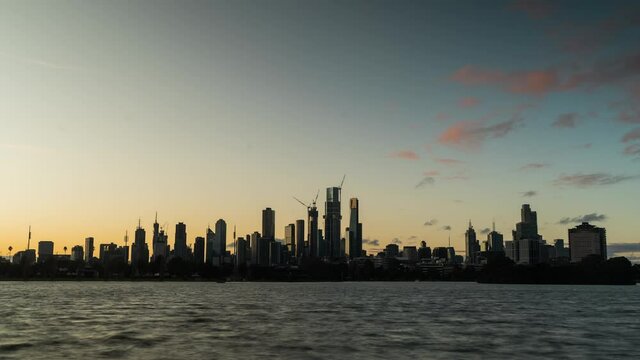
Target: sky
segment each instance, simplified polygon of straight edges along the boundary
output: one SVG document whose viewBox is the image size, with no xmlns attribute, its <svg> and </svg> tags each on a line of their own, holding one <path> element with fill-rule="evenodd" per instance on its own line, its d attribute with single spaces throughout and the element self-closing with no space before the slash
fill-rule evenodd
<svg viewBox="0 0 640 360">
<path fill-rule="evenodd" d="M 640 254 L 640 243 L 635 226 L 640 207 L 640 5 L 635 1 L 552 1 L 530 0 L 488 1 L 148 1 L 0 0 L 0 255 L 26 248 L 28 226 L 32 226 L 33 241 L 54 240 L 57 254 L 93 235 L 97 243 L 122 242 L 126 230 L 131 236 L 139 220 L 149 233 L 156 212 L 172 243 L 176 222 L 187 223 L 188 244 L 222 217 L 239 236 L 261 230 L 261 210 L 269 206 L 276 211 L 276 237 L 283 238 L 285 225 L 306 217 L 306 210 L 293 196 L 310 202 L 320 189 L 318 205 L 322 215 L 326 187 L 338 185 L 346 173 L 343 189 L 343 228 L 348 224 L 347 198 L 359 197 L 365 249 L 374 252 L 388 244 L 445 246 L 449 240 L 462 253 L 464 234 L 470 219 L 482 240 L 492 224 L 509 239 L 525 202 L 538 212 L 540 232 L 547 241 L 567 237 L 567 229 L 585 219 L 607 229 L 607 242 Z"/>
</svg>

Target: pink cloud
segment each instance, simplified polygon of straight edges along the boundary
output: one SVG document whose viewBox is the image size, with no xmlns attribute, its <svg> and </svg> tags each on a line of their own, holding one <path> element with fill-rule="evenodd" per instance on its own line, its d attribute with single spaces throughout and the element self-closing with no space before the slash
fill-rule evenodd
<svg viewBox="0 0 640 360">
<path fill-rule="evenodd" d="M 449 145 L 464 148 L 477 148 L 488 138 L 499 138 L 504 136 L 513 130 L 517 121 L 516 119 L 511 119 L 506 121 L 500 122 L 493 125 L 486 126 L 478 122 L 469 122 L 461 121 L 452 125 L 443 132 L 438 138 L 438 142 L 445 145 Z"/>
<path fill-rule="evenodd" d="M 439 171 L 433 170 L 429 170 L 431 171 L 427 171 L 422 174 L 425 176 L 438 176 L 440 174 Z"/>
<path fill-rule="evenodd" d="M 549 164 L 543 163 L 530 163 L 521 167 L 520 170 L 528 170 L 539 169 L 549 167 Z"/>
<path fill-rule="evenodd" d="M 474 97 L 464 97 L 458 101 L 458 107 L 463 108 L 471 108 L 476 106 L 480 103 L 479 99 L 478 99 Z"/>
<path fill-rule="evenodd" d="M 623 151 L 625 155 L 632 156 L 640 156 L 640 144 L 632 144 L 627 146 L 626 146 Z"/>
<path fill-rule="evenodd" d="M 526 94 L 539 96 L 558 89 L 560 86 L 560 81 L 556 70 L 551 69 L 522 71 L 509 73 L 498 70 L 486 70 L 471 65 L 467 65 L 454 72 L 451 78 L 454 81 L 467 85 L 493 85 L 502 88 L 504 91 L 519 94 Z"/>
<path fill-rule="evenodd" d="M 417 160 L 420 158 L 418 154 L 413 151 L 409 150 L 403 150 L 391 154 L 390 156 L 394 158 L 398 158 L 408 160 Z"/>
<path fill-rule="evenodd" d="M 624 143 L 637 140 L 640 140 L 640 128 L 637 128 L 630 131 L 625 134 L 624 135 L 621 140 Z"/>
<path fill-rule="evenodd" d="M 548 0 L 515 0 L 510 6 L 511 10 L 520 11 L 526 13 L 530 18 L 535 19 L 540 19 L 548 17 L 552 13 L 554 9 L 553 3 Z"/>
<path fill-rule="evenodd" d="M 434 158 L 433 160 L 437 163 L 444 165 L 458 165 L 463 163 L 465 162 L 460 160 L 449 158 Z"/>
<path fill-rule="evenodd" d="M 450 119 L 452 117 L 448 114 L 444 113 L 439 113 L 437 114 L 436 115 L 436 120 L 439 121 L 445 121 Z"/>
<path fill-rule="evenodd" d="M 560 115 L 559 115 L 557 119 L 552 123 L 552 126 L 558 128 L 574 128 L 576 125 L 578 121 L 579 115 L 576 113 L 565 113 Z"/>
</svg>

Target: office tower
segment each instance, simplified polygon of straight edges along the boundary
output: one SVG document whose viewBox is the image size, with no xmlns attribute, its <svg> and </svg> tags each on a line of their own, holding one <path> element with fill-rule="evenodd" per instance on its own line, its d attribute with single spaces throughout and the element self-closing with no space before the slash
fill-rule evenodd
<svg viewBox="0 0 640 360">
<path fill-rule="evenodd" d="M 167 256 L 167 246 L 168 236 L 164 232 L 164 230 L 160 230 L 159 224 L 157 220 L 157 212 L 153 226 L 152 250 L 153 252 L 151 260 L 153 262 L 162 261 L 166 260 Z"/>
<path fill-rule="evenodd" d="M 356 198 L 350 198 L 350 218 L 349 227 L 347 228 L 348 254 L 350 258 L 354 258 L 362 256 L 362 225 L 359 221 L 359 200 Z"/>
<path fill-rule="evenodd" d="M 211 247 L 211 256 L 210 263 L 215 266 L 219 266 L 222 264 L 223 260 L 226 250 L 226 235 L 227 231 L 226 222 L 222 219 L 218 219 L 215 225 L 215 232 L 213 235 L 213 241 Z"/>
<path fill-rule="evenodd" d="M 536 264 L 540 262 L 540 249 L 542 245 L 542 237 L 538 234 L 537 215 L 536 211 L 531 211 L 530 204 L 523 204 L 521 211 L 521 222 L 516 224 L 516 230 L 512 231 L 513 237 L 513 250 L 514 262 L 522 264 Z"/>
<path fill-rule="evenodd" d="M 205 238 L 200 236 L 195 238 L 193 254 L 195 264 L 204 264 L 205 260 Z"/>
<path fill-rule="evenodd" d="M 94 238 L 92 237 L 88 237 L 86 238 L 85 239 L 85 245 L 84 249 L 85 261 L 86 263 L 90 263 L 93 258 L 94 248 Z"/>
<path fill-rule="evenodd" d="M 504 250 L 503 235 L 496 231 L 495 228 L 495 224 L 494 222 L 492 229 L 492 230 L 487 236 L 487 242 L 488 246 L 487 251 L 496 252 L 504 252 Z"/>
<path fill-rule="evenodd" d="M 341 214 L 341 187 L 331 187 L 326 189 L 325 216 L 324 214 L 325 228 L 324 232 L 326 249 L 326 256 L 330 258 L 336 258 L 340 257 L 341 222 L 342 217 Z"/>
<path fill-rule="evenodd" d="M 181 258 L 184 260 L 188 260 L 187 239 L 186 225 L 181 222 L 176 225 L 175 235 L 174 252 L 174 256 Z"/>
<path fill-rule="evenodd" d="M 514 261 L 515 261 L 514 248 L 513 243 L 515 243 L 511 240 L 512 241 L 506 241 L 504 242 L 505 256 L 510 259 Z"/>
<path fill-rule="evenodd" d="M 418 259 L 429 259 L 432 257 L 432 253 L 431 248 L 426 246 L 426 241 L 421 241 L 421 246 L 417 249 L 418 255 Z"/>
<path fill-rule="evenodd" d="M 289 250 L 292 255 L 296 254 L 296 228 L 295 224 L 290 224 L 286 226 L 285 227 L 285 243 Z"/>
<path fill-rule="evenodd" d="M 555 239 L 554 244 L 554 253 L 556 258 L 570 258 L 570 253 L 569 249 L 564 247 L 564 240 L 562 239 Z"/>
<path fill-rule="evenodd" d="M 82 261 L 84 257 L 84 254 L 83 247 L 79 245 L 72 246 L 70 260 L 73 261 Z"/>
<path fill-rule="evenodd" d="M 321 243 L 319 237 L 320 231 L 318 225 L 318 212 L 317 208 L 314 203 L 311 207 L 308 208 L 308 230 L 307 243 L 309 255 L 311 257 L 317 257 L 321 256 Z"/>
<path fill-rule="evenodd" d="M 480 246 L 478 240 L 477 240 L 475 231 L 472 225 L 470 220 L 469 222 L 469 226 L 465 234 L 465 244 L 466 258 L 465 260 L 467 264 L 478 264 L 478 253 L 480 250 Z"/>
<path fill-rule="evenodd" d="M 43 262 L 48 259 L 52 258 L 54 254 L 54 243 L 51 241 L 39 241 L 38 244 L 38 262 Z"/>
<path fill-rule="evenodd" d="M 259 232 L 253 232 L 255 233 L 251 234 L 250 240 L 251 256 L 251 264 L 254 265 L 259 265 L 260 255 L 260 251 L 259 253 L 260 248 L 259 243 L 261 239 L 261 236 Z"/>
<path fill-rule="evenodd" d="M 134 243 L 131 250 L 132 256 L 132 264 L 136 272 L 140 273 L 148 263 L 149 259 L 149 253 L 148 246 L 146 242 L 146 231 L 141 227 L 140 222 L 135 232 L 134 239 Z"/>
<path fill-rule="evenodd" d="M 448 255 L 448 249 L 445 247 L 435 247 L 433 250 L 432 255 L 432 259 L 437 260 L 445 260 L 446 262 Z"/>
<path fill-rule="evenodd" d="M 235 252 L 236 267 L 240 267 L 246 265 L 247 259 L 247 242 L 248 241 L 241 237 L 236 240 L 236 254 Z"/>
<path fill-rule="evenodd" d="M 320 229 L 318 229 L 317 236 L 318 249 L 317 256 L 320 257 L 325 257 L 326 255 L 326 248 L 327 250 L 326 242 L 323 235 L 323 231 Z"/>
<path fill-rule="evenodd" d="M 268 264 L 271 266 L 276 266 L 282 264 L 282 244 L 278 241 L 273 240 L 269 240 L 268 243 Z"/>
<path fill-rule="evenodd" d="M 418 259 L 418 252 L 416 246 L 404 246 L 402 251 L 403 257 L 408 259 L 406 260 L 409 262 L 416 262 Z"/>
<path fill-rule="evenodd" d="M 215 252 L 214 250 L 215 246 L 214 247 L 215 239 L 215 233 L 209 228 L 211 227 L 207 227 L 206 234 L 206 240 L 205 238 L 206 246 L 206 252 L 205 259 L 206 263 L 211 264 L 213 263 L 213 260 Z"/>
<path fill-rule="evenodd" d="M 111 257 L 116 251 L 117 247 L 117 245 L 113 243 L 108 243 L 110 244 L 100 244 L 99 247 L 99 257 L 100 261 L 104 264 L 107 264 Z"/>
<path fill-rule="evenodd" d="M 592 225 L 587 222 L 583 222 L 582 224 L 568 230 L 570 258 L 572 262 L 578 262 L 590 255 L 595 255 L 600 256 L 603 260 L 607 260 L 606 237 L 606 229 Z"/>
<path fill-rule="evenodd" d="M 385 257 L 391 258 L 396 257 L 399 255 L 399 246 L 396 244 L 388 244 L 385 249 Z"/>
<path fill-rule="evenodd" d="M 261 237 L 265 239 L 275 239 L 275 211 L 270 208 L 267 208 L 262 211 L 262 232 Z"/>
<path fill-rule="evenodd" d="M 305 230 L 304 232 L 305 223 L 303 219 L 298 219 L 295 224 L 296 236 L 295 235 L 296 245 L 295 251 L 292 255 L 299 258 L 303 257 L 305 253 L 305 242 L 304 238 Z"/>
</svg>

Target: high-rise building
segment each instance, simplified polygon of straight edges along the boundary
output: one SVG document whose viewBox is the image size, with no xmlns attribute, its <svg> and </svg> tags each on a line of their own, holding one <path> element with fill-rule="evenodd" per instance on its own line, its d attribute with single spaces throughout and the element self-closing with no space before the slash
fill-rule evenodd
<svg viewBox="0 0 640 360">
<path fill-rule="evenodd" d="M 131 251 L 132 255 L 132 265 L 135 271 L 139 273 L 143 271 L 149 260 L 149 251 L 148 246 L 146 242 L 146 231 L 141 227 L 140 222 L 135 232 L 134 241 Z"/>
<path fill-rule="evenodd" d="M 85 239 L 85 245 L 84 249 L 85 261 L 87 264 L 91 262 L 93 258 L 94 248 L 94 238 L 92 237 L 88 237 L 86 238 Z"/>
<path fill-rule="evenodd" d="M 265 239 L 269 239 L 274 240 L 275 238 L 275 211 L 268 207 L 262 211 L 262 232 L 261 237 Z"/>
<path fill-rule="evenodd" d="M 296 234 L 295 238 L 296 242 L 295 252 L 292 253 L 293 256 L 300 258 L 304 256 L 305 252 L 305 241 L 304 237 L 305 231 L 304 232 L 305 223 L 303 219 L 297 219 L 295 225 Z"/>
<path fill-rule="evenodd" d="M 54 243 L 51 241 L 39 241 L 38 244 L 38 262 L 43 262 L 53 257 L 54 253 Z"/>
<path fill-rule="evenodd" d="M 317 208 L 314 203 L 311 207 L 308 208 L 308 228 L 307 245 L 309 256 L 313 258 L 321 256 L 321 243 L 319 237 L 319 233 L 318 220 L 318 212 Z"/>
<path fill-rule="evenodd" d="M 215 252 L 214 249 L 215 238 L 215 234 L 211 229 L 210 227 L 207 227 L 206 234 L 206 240 L 205 238 L 206 246 L 206 251 L 205 260 L 207 264 L 212 264 Z"/>
<path fill-rule="evenodd" d="M 568 230 L 570 258 L 572 262 L 578 262 L 590 255 L 595 255 L 600 256 L 603 260 L 607 260 L 606 237 L 606 229 L 592 225 L 587 222 L 583 222 L 582 224 Z"/>
<path fill-rule="evenodd" d="M 241 237 L 236 240 L 236 251 L 235 253 L 236 267 L 240 267 L 241 266 L 246 265 L 247 259 L 247 241 L 243 238 Z"/>
<path fill-rule="evenodd" d="M 340 258 L 341 222 L 341 187 L 331 187 L 326 189 L 325 216 L 324 214 L 325 225 L 325 229 L 324 233 L 326 246 L 326 256 L 330 258 Z"/>
<path fill-rule="evenodd" d="M 421 246 L 417 249 L 418 255 L 418 259 L 429 259 L 432 257 L 432 253 L 431 248 L 427 246 L 426 241 L 421 241 Z"/>
<path fill-rule="evenodd" d="M 407 258 L 407 261 L 412 262 L 416 262 L 418 259 L 418 252 L 416 246 L 404 246 L 402 251 L 403 257 Z"/>
<path fill-rule="evenodd" d="M 260 265 L 260 244 L 261 236 L 259 232 L 253 232 L 255 233 L 251 234 L 250 240 L 251 256 L 251 264 L 254 265 Z"/>
<path fill-rule="evenodd" d="M 187 238 L 186 225 L 181 222 L 176 225 L 175 237 L 174 250 L 174 256 L 186 260 L 188 259 Z"/>
<path fill-rule="evenodd" d="M 399 254 L 399 246 L 396 244 L 388 244 L 385 248 L 385 257 L 389 258 L 393 258 L 398 256 Z"/>
<path fill-rule="evenodd" d="M 159 224 L 157 220 L 157 212 L 153 226 L 153 230 L 152 247 L 153 252 L 151 260 L 153 262 L 166 260 L 168 254 L 167 253 L 168 236 L 165 234 L 164 230 L 160 230 Z"/>
<path fill-rule="evenodd" d="M 494 222 L 492 230 L 487 236 L 487 251 L 496 252 L 504 252 L 504 250 L 503 235 L 495 230 L 495 224 Z"/>
<path fill-rule="evenodd" d="M 285 227 L 285 243 L 289 250 L 291 254 L 296 254 L 296 229 L 295 224 L 290 224 L 286 226 Z"/>
<path fill-rule="evenodd" d="M 540 262 L 540 252 L 542 245 L 542 237 L 538 234 L 537 215 L 536 211 L 532 211 L 529 204 L 523 204 L 521 211 L 521 222 L 516 224 L 516 230 L 513 231 L 513 250 L 514 262 L 522 264 L 536 264 Z"/>
<path fill-rule="evenodd" d="M 83 247 L 79 245 L 72 246 L 70 260 L 73 261 L 79 261 L 83 260 L 84 256 L 84 254 Z"/>
<path fill-rule="evenodd" d="M 205 258 L 205 238 L 200 236 L 195 238 L 194 247 L 194 260 L 195 264 L 204 264 Z"/>
<path fill-rule="evenodd" d="M 356 198 L 350 198 L 350 221 L 349 226 L 347 231 L 348 249 L 348 253 L 350 258 L 354 258 L 362 256 L 362 223 L 359 222 L 359 200 Z"/>
<path fill-rule="evenodd" d="M 476 236 L 476 233 L 472 225 L 470 220 L 469 222 L 469 226 L 465 234 L 465 244 L 466 258 L 465 260 L 467 264 L 478 264 L 478 253 L 480 250 L 480 246 Z"/>
<path fill-rule="evenodd" d="M 222 219 L 218 219 L 215 225 L 215 232 L 213 246 L 213 265 L 221 265 L 226 251 L 226 243 L 227 227 L 226 222 Z"/>
</svg>

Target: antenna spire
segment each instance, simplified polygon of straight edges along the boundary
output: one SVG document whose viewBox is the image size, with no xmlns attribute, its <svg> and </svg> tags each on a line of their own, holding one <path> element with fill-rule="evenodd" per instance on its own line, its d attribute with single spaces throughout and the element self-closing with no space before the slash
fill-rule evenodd
<svg viewBox="0 0 640 360">
<path fill-rule="evenodd" d="M 28 238 L 28 243 L 27 250 L 31 249 L 30 248 L 31 232 L 31 225 L 29 225 Z"/>
</svg>

